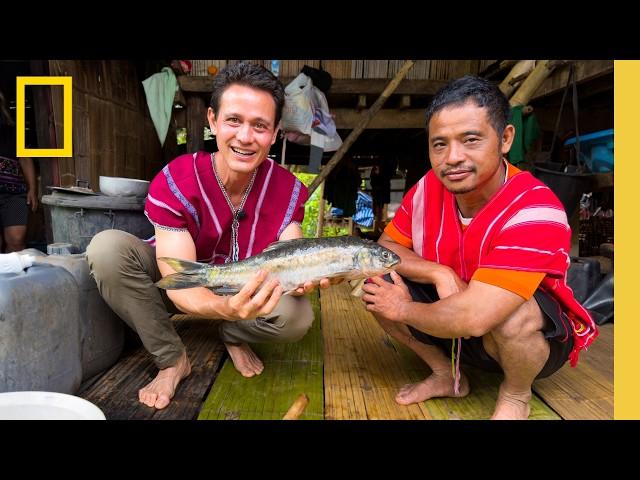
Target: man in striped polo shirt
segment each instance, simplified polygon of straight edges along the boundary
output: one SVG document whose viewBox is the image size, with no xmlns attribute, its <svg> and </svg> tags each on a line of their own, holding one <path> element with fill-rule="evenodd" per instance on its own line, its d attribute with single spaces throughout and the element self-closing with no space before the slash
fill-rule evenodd
<svg viewBox="0 0 640 480">
<path fill-rule="evenodd" d="M 282 296 L 283 290 L 275 280 L 264 283 L 266 272 L 260 272 L 235 296 L 220 296 L 203 287 L 168 291 L 158 289 L 153 283 L 175 271 L 155 258 L 170 257 L 202 262 L 221 263 L 240 260 L 261 253 L 271 242 L 302 237 L 301 225 L 308 189 L 294 176 L 266 156 L 277 137 L 284 103 L 284 88 L 281 82 L 266 69 L 255 64 L 241 63 L 225 67 L 214 78 L 208 120 L 218 148 L 214 155 L 201 151 L 180 156 L 164 167 L 151 183 L 144 212 L 155 227 L 155 239 L 149 244 L 125 232 L 114 230 L 99 232 L 87 248 L 87 259 L 101 294 L 110 307 L 139 335 L 160 371 L 153 381 L 139 391 L 139 400 L 146 405 L 160 409 L 168 406 L 180 381 L 190 373 L 190 365 L 185 348 L 170 320 L 170 313 L 185 313 L 222 320 L 219 333 L 236 368 L 245 378 L 260 374 L 265 368 L 248 343 L 287 342 L 301 339 L 311 326 L 314 317 L 309 300 L 302 295 L 314 289 L 310 282 L 291 296 Z M 328 288 L 329 280 L 322 279 L 320 288 Z"/>
<path fill-rule="evenodd" d="M 429 156 L 432 168 L 406 195 L 399 210 L 378 241 L 401 256 L 402 261 L 398 269 L 385 279 L 379 277 L 363 287 L 366 306 L 389 334 L 415 351 L 431 368 L 432 374 L 422 382 L 403 386 L 395 398 L 398 403 L 407 405 L 436 397 L 451 396 L 461 397 L 469 394 L 469 382 L 460 369 L 460 361 L 488 370 L 504 373 L 492 419 L 527 419 L 530 411 L 531 386 L 534 380 L 554 373 L 569 359 L 572 366 L 576 364 L 579 352 L 596 338 L 598 330 L 590 315 L 576 300 L 566 282 L 569 259 L 571 233 L 562 204 L 550 189 L 527 172 L 520 171 L 505 160 L 513 141 L 515 130 L 508 122 L 510 107 L 507 99 L 495 85 L 480 77 L 466 76 L 451 82 L 436 94 L 427 111 L 427 127 Z"/>
</svg>

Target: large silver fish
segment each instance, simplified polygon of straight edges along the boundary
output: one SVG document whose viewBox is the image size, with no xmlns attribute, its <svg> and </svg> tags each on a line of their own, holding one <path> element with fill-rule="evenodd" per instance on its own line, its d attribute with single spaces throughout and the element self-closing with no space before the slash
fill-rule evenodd
<svg viewBox="0 0 640 480">
<path fill-rule="evenodd" d="M 345 236 L 325 238 L 305 238 L 276 242 L 268 246 L 262 253 L 237 262 L 218 265 L 212 265 L 166 257 L 158 258 L 178 272 L 162 278 L 156 285 L 164 289 L 180 289 L 198 287 L 207 287 L 219 294 L 235 294 L 261 269 L 268 272 L 267 280 L 277 278 L 286 295 L 310 281 L 317 286 L 322 278 L 340 278 L 351 281 L 362 280 L 374 276 L 389 273 L 400 261 L 400 257 L 393 252 L 376 243 L 356 237 Z"/>
</svg>

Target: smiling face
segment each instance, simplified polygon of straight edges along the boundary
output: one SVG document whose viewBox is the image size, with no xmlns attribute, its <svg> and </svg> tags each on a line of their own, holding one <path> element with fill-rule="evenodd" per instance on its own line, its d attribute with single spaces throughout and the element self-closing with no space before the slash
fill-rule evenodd
<svg viewBox="0 0 640 480">
<path fill-rule="evenodd" d="M 504 179 L 504 172 L 502 168 L 502 157 L 509 151 L 514 135 L 513 125 L 507 125 L 500 138 L 489 120 L 486 109 L 477 106 L 474 101 L 470 100 L 461 105 L 451 105 L 440 110 L 431 117 L 428 127 L 429 155 L 433 171 L 452 194 L 463 194 L 474 192 L 492 194 L 501 186 Z"/>
<path fill-rule="evenodd" d="M 230 172 L 240 174 L 248 174 L 252 172 L 266 159 L 270 148 L 276 140 L 278 129 L 275 124 L 276 110 L 275 101 L 269 92 L 233 83 L 224 92 L 221 97 L 217 114 L 209 107 L 207 116 L 212 133 L 216 136 L 218 150 L 216 163 L 223 177 Z"/>
</svg>

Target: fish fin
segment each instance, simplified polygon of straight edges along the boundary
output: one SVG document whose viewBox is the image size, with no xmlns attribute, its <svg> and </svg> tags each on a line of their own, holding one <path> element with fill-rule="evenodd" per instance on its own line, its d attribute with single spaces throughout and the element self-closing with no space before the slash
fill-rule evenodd
<svg viewBox="0 0 640 480">
<path fill-rule="evenodd" d="M 240 291 L 236 288 L 223 286 L 219 287 L 207 287 L 211 290 L 218 295 L 226 296 L 230 295 L 234 295 L 238 293 Z"/>
<path fill-rule="evenodd" d="M 277 241 L 273 242 L 266 247 L 263 251 L 264 252 L 272 251 L 277 250 L 284 247 L 289 246 L 296 244 L 303 244 L 308 243 L 309 239 L 307 238 L 297 238 L 299 239 L 294 239 Z"/>
<path fill-rule="evenodd" d="M 364 295 L 364 291 L 362 290 L 362 286 L 363 286 L 366 280 L 366 278 L 362 278 L 364 279 L 350 281 L 350 283 L 353 288 L 351 292 L 351 295 L 357 297 L 361 297 Z"/>
<path fill-rule="evenodd" d="M 192 288 L 204 286 L 202 279 L 200 276 L 187 273 L 176 273 L 163 277 L 162 279 L 155 283 L 156 286 L 167 290 Z"/>
<path fill-rule="evenodd" d="M 349 280 L 349 283 L 352 288 L 355 288 L 358 284 L 362 285 L 366 279 L 351 279 L 353 280 Z"/>
<path fill-rule="evenodd" d="M 170 257 L 161 257 L 157 259 L 167 264 L 177 272 L 180 273 L 186 273 L 188 274 L 197 272 L 208 265 L 197 262 L 188 261 Z"/>
</svg>

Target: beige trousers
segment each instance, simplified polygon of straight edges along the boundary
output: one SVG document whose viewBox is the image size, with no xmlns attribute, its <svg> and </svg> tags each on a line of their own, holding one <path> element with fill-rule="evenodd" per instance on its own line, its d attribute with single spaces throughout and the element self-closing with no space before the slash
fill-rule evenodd
<svg viewBox="0 0 640 480">
<path fill-rule="evenodd" d="M 185 348 L 171 321 L 171 314 L 181 313 L 166 295 L 166 291 L 153 285 L 161 278 L 155 256 L 155 248 L 127 232 L 116 230 L 107 230 L 96 234 L 86 249 L 86 253 L 91 273 L 104 300 L 138 335 L 147 351 L 153 356 L 156 365 L 160 370 L 175 365 Z M 219 330 L 221 339 L 228 343 L 248 343 L 293 342 L 302 338 L 310 328 L 314 318 L 309 299 L 304 296 L 299 297 L 283 296 L 274 311 L 268 317 L 241 321 L 222 321 Z"/>
</svg>

